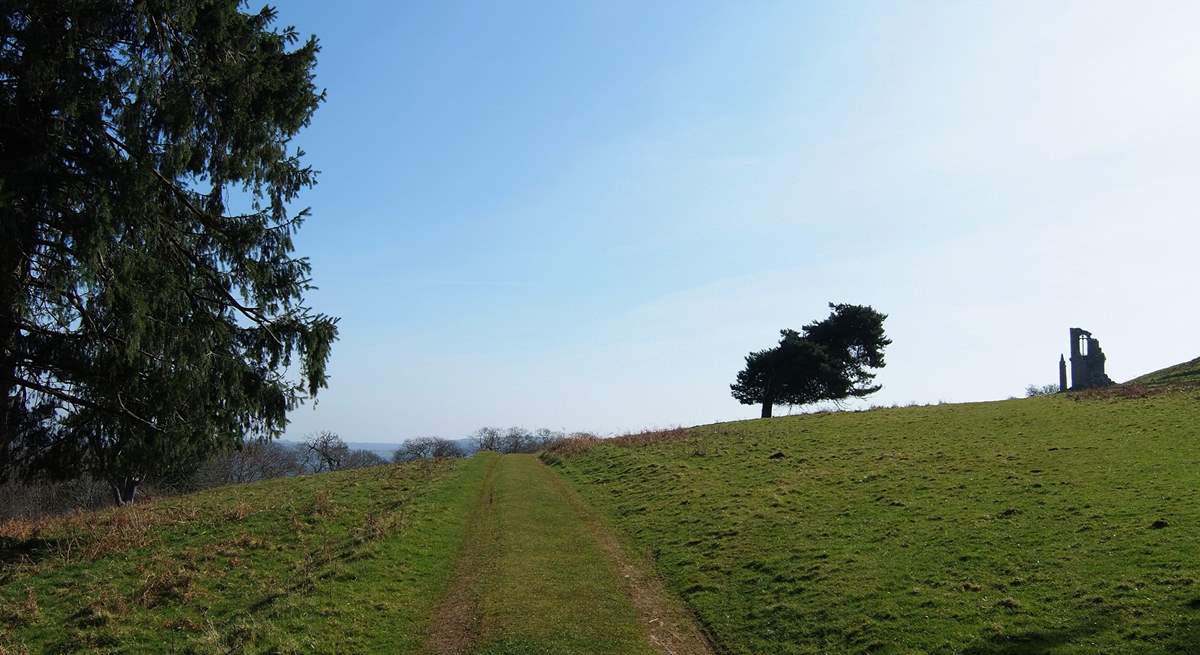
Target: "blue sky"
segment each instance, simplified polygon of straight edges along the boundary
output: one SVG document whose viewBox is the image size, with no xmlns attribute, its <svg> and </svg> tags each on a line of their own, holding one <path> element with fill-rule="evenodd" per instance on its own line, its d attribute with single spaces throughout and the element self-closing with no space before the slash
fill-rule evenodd
<svg viewBox="0 0 1200 655">
<path fill-rule="evenodd" d="M 280 20 L 322 41 L 317 80 L 329 97 L 298 142 L 322 177 L 302 199 L 315 213 L 298 238 L 298 250 L 314 262 L 314 307 L 342 317 L 328 391 L 294 414 L 289 438 L 326 428 L 354 441 L 394 441 L 417 435 L 461 436 L 483 425 L 520 425 L 611 432 L 757 416 L 727 392 L 746 352 L 773 344 L 779 330 L 825 316 L 827 301 L 867 303 L 890 315 L 891 347 L 876 403 L 984 400 L 1020 394 L 1026 384 L 1053 382 L 1070 325 L 1086 327 L 1102 340 L 1113 377 L 1123 379 L 1200 354 L 1189 338 L 1200 316 L 1194 297 L 1200 185 L 1200 43 L 1194 37 L 1200 6 L 1187 3 L 1064 3 L 342 2 L 280 2 Z"/>
</svg>

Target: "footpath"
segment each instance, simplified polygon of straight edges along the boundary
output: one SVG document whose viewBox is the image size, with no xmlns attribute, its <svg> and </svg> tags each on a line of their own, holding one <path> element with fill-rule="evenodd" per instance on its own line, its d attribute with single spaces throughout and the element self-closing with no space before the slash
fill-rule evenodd
<svg viewBox="0 0 1200 655">
<path fill-rule="evenodd" d="M 677 599 L 671 596 L 640 558 L 629 552 L 555 472 L 531 455 L 491 456 L 476 505 L 470 515 L 465 541 L 456 564 L 455 579 L 434 616 L 426 650 L 437 655 L 652 655 L 711 655 L 712 651 L 696 624 Z"/>
</svg>

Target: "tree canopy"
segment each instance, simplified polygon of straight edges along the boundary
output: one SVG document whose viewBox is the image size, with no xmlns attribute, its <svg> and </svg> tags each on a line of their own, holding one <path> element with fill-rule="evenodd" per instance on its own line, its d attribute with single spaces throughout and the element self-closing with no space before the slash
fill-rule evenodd
<svg viewBox="0 0 1200 655">
<path fill-rule="evenodd" d="M 869 306 L 830 303 L 831 315 L 825 319 L 804 325 L 800 332 L 789 329 L 781 330 L 781 339 L 775 347 L 749 353 L 746 357 L 746 365 L 737 375 L 736 382 L 731 385 L 732 396 L 743 404 L 762 404 L 762 417 L 770 417 L 775 405 L 805 405 L 826 400 L 837 401 L 852 397 L 864 397 L 882 388 L 874 383 L 874 370 L 884 367 L 884 348 L 892 342 L 884 335 L 883 322 L 887 317 Z"/>
<path fill-rule="evenodd" d="M 143 478 L 236 446 L 249 436 L 279 436 L 290 411 L 327 384 L 326 365 L 337 334 L 336 318 L 312 311 L 303 300 L 311 285 L 308 260 L 293 256 L 293 235 L 309 212 L 290 207 L 302 190 L 315 184 L 315 173 L 291 142 L 324 98 L 312 79 L 319 47 L 315 37 L 301 41 L 293 28 L 277 28 L 274 8 L 246 14 L 240 1 L 27 0 L 7 2 L 0 26 L 0 357 L 0 477 L 71 477 L 85 473 L 112 482 L 121 502 L 129 501 Z"/>
</svg>

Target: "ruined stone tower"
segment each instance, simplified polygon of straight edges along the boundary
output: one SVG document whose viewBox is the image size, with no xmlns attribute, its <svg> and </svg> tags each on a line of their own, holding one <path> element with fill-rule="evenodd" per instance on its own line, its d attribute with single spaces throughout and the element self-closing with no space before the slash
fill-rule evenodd
<svg viewBox="0 0 1200 655">
<path fill-rule="evenodd" d="M 1080 328 L 1070 328 L 1070 390 L 1078 390 L 1108 386 L 1115 383 L 1105 373 L 1105 355 L 1101 349 L 1099 340 L 1092 337 L 1091 333 Z M 1059 381 L 1060 391 L 1068 391 L 1066 370 L 1067 368 L 1065 359 L 1060 355 L 1059 370 Z"/>
</svg>

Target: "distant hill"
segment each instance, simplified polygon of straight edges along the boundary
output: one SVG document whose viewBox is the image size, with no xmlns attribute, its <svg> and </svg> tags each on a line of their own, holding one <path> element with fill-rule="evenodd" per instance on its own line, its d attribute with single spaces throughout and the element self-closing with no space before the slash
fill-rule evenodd
<svg viewBox="0 0 1200 655">
<path fill-rule="evenodd" d="M 1184 384 L 1188 385 L 1195 384 L 1200 384 L 1200 357 L 1190 361 L 1165 368 L 1137 377 L 1125 383 L 1127 385 L 1137 385 L 1158 386 Z"/>
</svg>

